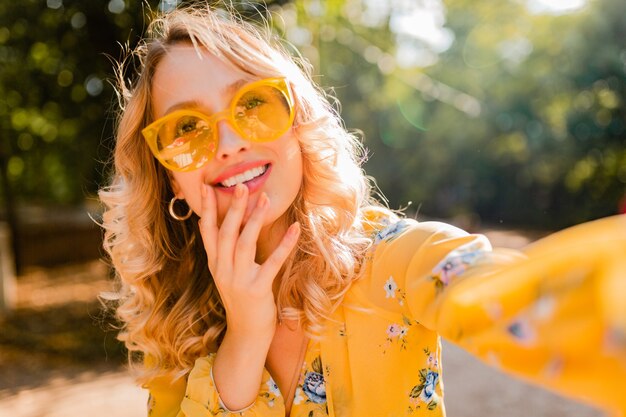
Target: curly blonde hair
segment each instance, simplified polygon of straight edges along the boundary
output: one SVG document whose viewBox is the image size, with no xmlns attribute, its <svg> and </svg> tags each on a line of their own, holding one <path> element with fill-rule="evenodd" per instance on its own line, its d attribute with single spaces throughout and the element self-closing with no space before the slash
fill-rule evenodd
<svg viewBox="0 0 626 417">
<path fill-rule="evenodd" d="M 324 321 L 340 302 L 351 283 L 358 278 L 366 249 L 371 245 L 371 238 L 363 227 L 363 212 L 373 201 L 368 180 L 361 168 L 363 150 L 357 137 L 347 132 L 326 94 L 311 81 L 311 69 L 301 58 L 292 56 L 265 24 L 263 28 L 247 22 L 232 11 L 207 7 L 180 9 L 157 17 L 150 25 L 146 39 L 131 55 L 139 58 L 141 70 L 132 84 L 123 80 L 128 60 L 122 61 L 117 69 L 121 110 L 118 121 L 113 176 L 110 184 L 99 192 L 106 209 L 102 219 L 105 232 L 104 246 L 116 271 L 121 286 L 110 298 L 115 302 L 117 315 L 123 324 L 118 337 L 128 348 L 130 361 L 142 382 L 163 375 L 182 376 L 189 372 L 196 358 L 216 350 L 225 331 L 226 323 L 224 309 L 207 265 L 207 259 L 199 234 L 197 215 L 182 223 L 168 216 L 168 201 L 174 196 L 166 170 L 153 158 L 140 132 L 152 119 L 151 84 L 157 66 L 168 49 L 182 41 L 203 49 L 257 78 L 284 76 L 289 80 L 296 98 L 296 115 L 294 130 L 301 148 L 303 161 L 303 181 L 298 195 L 286 214 L 287 221 L 300 221 L 302 231 L 297 248 L 282 271 L 281 283 L 276 303 L 282 317 L 300 320 L 309 336 L 320 335 Z M 142 354 L 150 358 L 148 366 L 135 359 Z"/>
</svg>

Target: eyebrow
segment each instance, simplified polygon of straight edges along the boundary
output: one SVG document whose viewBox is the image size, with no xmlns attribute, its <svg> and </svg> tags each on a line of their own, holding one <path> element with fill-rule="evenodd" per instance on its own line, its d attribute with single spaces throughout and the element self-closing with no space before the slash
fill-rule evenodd
<svg viewBox="0 0 626 417">
<path fill-rule="evenodd" d="M 165 111 L 164 116 L 176 110 L 181 109 L 187 108 L 196 109 L 203 107 L 199 101 L 195 100 L 186 100 L 172 105 Z M 220 92 L 221 94 L 226 95 L 232 97 L 241 87 L 250 81 L 245 79 L 240 79 L 224 87 Z"/>
</svg>

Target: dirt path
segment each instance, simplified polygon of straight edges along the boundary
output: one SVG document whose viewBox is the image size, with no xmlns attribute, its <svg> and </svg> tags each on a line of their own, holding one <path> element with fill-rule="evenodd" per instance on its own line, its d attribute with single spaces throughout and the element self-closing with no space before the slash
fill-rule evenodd
<svg viewBox="0 0 626 417">
<path fill-rule="evenodd" d="M 17 393 L 0 401 L 0 416 L 29 417 L 133 417 L 146 415 L 146 394 L 141 388 L 137 387 L 125 372 L 106 374 L 91 378 L 87 382 L 80 378 L 72 380 L 58 380 L 42 387 L 22 390 Z"/>
</svg>

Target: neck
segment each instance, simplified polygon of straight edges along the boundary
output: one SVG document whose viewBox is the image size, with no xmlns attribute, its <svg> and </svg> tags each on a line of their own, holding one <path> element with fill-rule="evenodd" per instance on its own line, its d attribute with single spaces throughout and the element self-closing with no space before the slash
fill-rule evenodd
<svg viewBox="0 0 626 417">
<path fill-rule="evenodd" d="M 280 218 L 273 223 L 262 228 L 257 240 L 255 261 L 259 264 L 265 262 L 278 246 L 287 230 L 288 226 L 282 218 Z"/>
<path fill-rule="evenodd" d="M 281 218 L 273 223 L 262 228 L 257 241 L 255 261 L 259 265 L 264 263 L 267 259 L 276 249 L 285 235 L 288 225 L 284 219 Z M 273 291 L 275 298 L 278 296 L 278 292 L 281 286 L 281 283 L 284 270 L 284 264 L 273 281 Z"/>
</svg>

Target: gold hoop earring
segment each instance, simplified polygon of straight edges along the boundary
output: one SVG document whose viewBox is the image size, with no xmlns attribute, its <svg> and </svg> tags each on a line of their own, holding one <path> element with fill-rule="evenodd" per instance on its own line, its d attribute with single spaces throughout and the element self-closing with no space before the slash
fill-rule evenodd
<svg viewBox="0 0 626 417">
<path fill-rule="evenodd" d="M 174 207 L 176 200 L 179 200 L 177 197 L 174 197 L 170 200 L 169 205 L 169 212 L 170 216 L 176 220 L 181 221 L 188 220 L 186 219 L 190 218 L 193 212 L 190 206 L 188 211 L 184 216 L 180 216 L 175 212 Z M 185 199 L 181 199 L 180 200 L 184 200 Z"/>
</svg>

